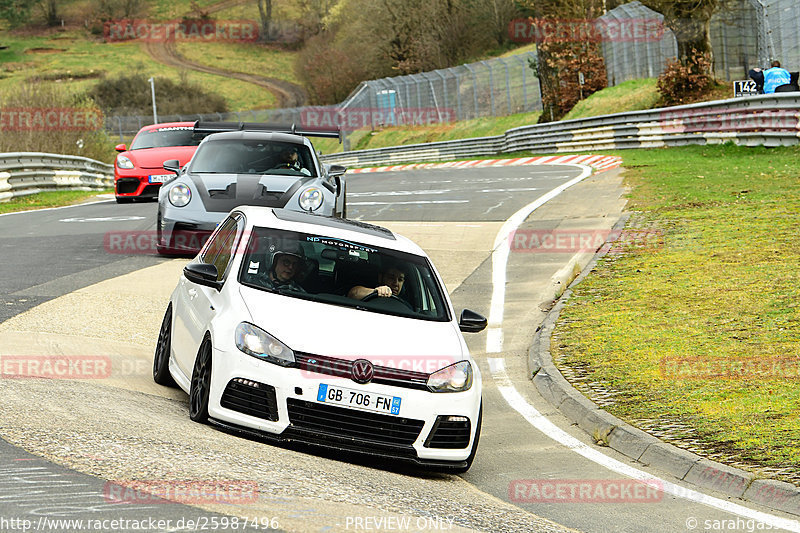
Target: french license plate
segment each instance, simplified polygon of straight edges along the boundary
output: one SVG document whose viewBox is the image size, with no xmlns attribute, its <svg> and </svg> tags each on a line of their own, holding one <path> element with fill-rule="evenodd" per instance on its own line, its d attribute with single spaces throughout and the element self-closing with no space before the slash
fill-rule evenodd
<svg viewBox="0 0 800 533">
<path fill-rule="evenodd" d="M 375 412 L 396 415 L 400 413 L 401 398 L 397 397 L 360 391 L 336 386 L 336 387 L 325 384 L 320 384 L 318 390 L 317 401 L 325 403 L 362 409 Z"/>
<path fill-rule="evenodd" d="M 150 175 L 149 178 L 149 183 L 163 183 L 166 179 L 170 177 L 172 175 Z"/>
</svg>

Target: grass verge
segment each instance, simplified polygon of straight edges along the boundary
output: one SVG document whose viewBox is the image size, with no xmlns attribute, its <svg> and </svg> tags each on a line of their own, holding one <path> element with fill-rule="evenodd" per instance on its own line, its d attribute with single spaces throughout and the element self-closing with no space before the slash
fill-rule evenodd
<svg viewBox="0 0 800 533">
<path fill-rule="evenodd" d="M 800 148 L 753 148 L 724 145 L 620 152 L 631 189 L 629 208 L 635 211 L 633 232 L 653 231 L 646 245 L 626 247 L 622 253 L 610 253 L 578 287 L 561 316 L 551 346 L 557 365 L 593 391 L 610 393 L 613 401 L 604 408 L 621 418 L 689 449 L 785 479 L 800 480 L 800 326 L 800 288 L 797 271 L 800 255 L 796 242 L 800 229 L 800 183 L 796 169 Z"/>
<path fill-rule="evenodd" d="M 85 191 L 75 190 L 53 191 L 47 191 L 36 194 L 15 198 L 5 202 L 0 202 L 0 213 L 6 213 L 71 205 L 82 203 L 93 199 L 100 194 L 113 194 L 114 190 L 110 188 L 103 190 Z"/>
<path fill-rule="evenodd" d="M 432 142 L 499 135 L 512 128 L 535 124 L 540 114 L 538 111 L 531 113 L 522 113 L 500 117 L 484 117 L 445 124 L 419 126 L 387 127 L 377 131 L 359 130 L 348 134 L 352 150 L 360 150 Z M 325 153 L 334 153 L 342 151 L 342 145 L 338 144 L 338 140 L 330 139 L 314 139 L 315 147 Z"/>
<path fill-rule="evenodd" d="M 68 85 L 76 92 L 84 92 L 96 83 L 99 77 L 141 71 L 150 76 L 165 77 L 178 82 L 181 78 L 182 69 L 162 65 L 151 58 L 138 41 L 105 43 L 97 39 L 89 39 L 83 30 L 72 30 L 47 36 L 33 37 L 20 37 L 7 34 L 2 36 L 2 43 L 10 48 L 0 52 L 0 90 L 16 86 L 27 79 L 45 76 L 45 83 Z M 205 90 L 218 93 L 224 97 L 232 111 L 256 109 L 274 106 L 276 99 L 269 91 L 237 80 L 200 72 L 186 72 L 187 79 L 201 85 Z M 281 61 L 280 55 L 268 55 L 269 59 L 261 63 L 268 66 Z M 244 50 L 250 50 L 245 46 L 239 45 Z M 239 49 L 232 45 L 237 54 Z"/>
<path fill-rule="evenodd" d="M 578 119 L 616 113 L 651 109 L 657 107 L 660 97 L 657 87 L 657 81 L 654 77 L 649 79 L 632 80 L 601 90 L 578 102 L 562 120 Z"/>
</svg>

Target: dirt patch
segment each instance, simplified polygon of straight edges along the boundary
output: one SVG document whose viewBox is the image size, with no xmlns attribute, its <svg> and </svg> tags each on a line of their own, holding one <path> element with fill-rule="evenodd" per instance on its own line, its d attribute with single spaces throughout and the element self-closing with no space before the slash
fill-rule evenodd
<svg viewBox="0 0 800 533">
<path fill-rule="evenodd" d="M 306 104 L 307 98 L 305 91 L 301 86 L 282 80 L 245 73 L 237 72 L 199 64 L 186 59 L 178 52 L 174 42 L 144 42 L 144 48 L 153 59 L 165 65 L 241 80 L 264 88 L 273 93 L 277 99 L 278 107 L 282 108 L 291 107 L 298 107 Z"/>
<path fill-rule="evenodd" d="M 25 53 L 34 53 L 41 54 L 54 53 L 58 53 L 67 51 L 67 49 L 63 48 L 36 47 L 25 50 Z"/>
</svg>

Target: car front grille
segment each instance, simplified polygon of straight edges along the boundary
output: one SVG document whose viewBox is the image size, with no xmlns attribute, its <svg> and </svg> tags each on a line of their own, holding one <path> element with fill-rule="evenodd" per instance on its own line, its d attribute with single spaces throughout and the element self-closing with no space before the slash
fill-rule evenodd
<svg viewBox="0 0 800 533">
<path fill-rule="evenodd" d="M 408 447 L 409 456 L 414 453 L 412 445 L 418 437 L 424 425 L 424 421 L 379 414 L 288 398 L 287 403 L 290 423 L 295 429 L 337 439 L 350 445 L 372 445 L 394 447 Z"/>
<path fill-rule="evenodd" d="M 153 198 L 158 197 L 159 191 L 161 187 L 161 184 L 151 184 L 146 186 L 145 187 L 140 196 L 144 197 Z"/>
<path fill-rule="evenodd" d="M 117 194 L 128 194 L 135 193 L 139 186 L 140 182 L 138 178 L 121 178 L 117 180 L 116 184 Z"/>
<path fill-rule="evenodd" d="M 227 385 L 220 402 L 222 407 L 255 417 L 272 421 L 278 421 L 278 413 L 276 391 L 273 386 L 241 378 L 234 378 Z"/>
<path fill-rule="evenodd" d="M 304 371 L 350 379 L 352 375 L 353 360 L 343 359 L 295 352 L 295 360 L 299 367 Z M 374 366 L 371 382 L 381 384 L 420 390 L 429 390 L 427 384 L 429 373 L 382 366 Z"/>
<path fill-rule="evenodd" d="M 460 420 L 465 417 L 452 417 L 439 415 L 435 422 L 432 430 L 424 445 L 427 448 L 463 449 L 467 447 L 469 443 L 471 427 L 469 419 Z M 450 420 L 450 418 L 456 418 L 459 420 Z"/>
</svg>

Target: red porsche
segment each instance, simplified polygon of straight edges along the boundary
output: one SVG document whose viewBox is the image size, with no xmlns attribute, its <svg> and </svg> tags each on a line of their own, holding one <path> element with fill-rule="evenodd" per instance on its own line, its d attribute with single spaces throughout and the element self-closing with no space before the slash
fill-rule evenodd
<svg viewBox="0 0 800 533">
<path fill-rule="evenodd" d="M 164 161 L 177 159 L 182 167 L 190 160 L 200 142 L 207 134 L 195 132 L 193 122 L 176 122 L 150 125 L 142 128 L 134 138 L 129 148 L 124 144 L 117 145 L 116 150 L 120 152 L 116 158 L 114 167 L 115 179 L 115 196 L 118 203 L 130 202 L 136 199 L 156 199 L 161 185 L 166 178 L 175 176 L 171 173 L 167 173 L 163 168 Z"/>
</svg>

